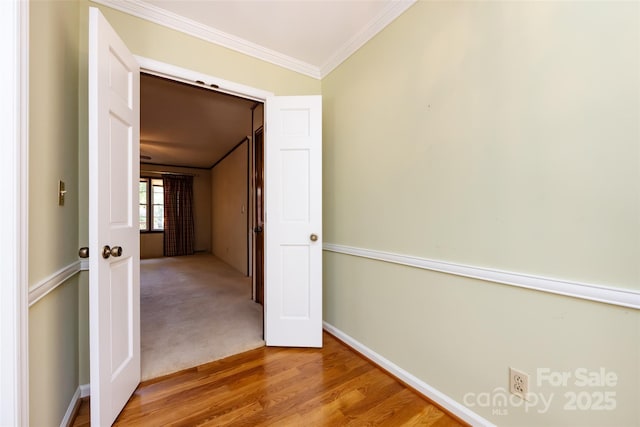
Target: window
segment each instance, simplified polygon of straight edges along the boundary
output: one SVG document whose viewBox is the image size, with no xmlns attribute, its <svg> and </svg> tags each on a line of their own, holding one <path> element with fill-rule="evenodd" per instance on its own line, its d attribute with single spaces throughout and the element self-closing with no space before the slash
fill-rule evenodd
<svg viewBox="0 0 640 427">
<path fill-rule="evenodd" d="M 164 228 L 164 209 L 163 200 L 164 192 L 162 179 L 146 178 L 140 178 L 139 189 L 139 209 L 140 231 L 162 231 Z"/>
</svg>

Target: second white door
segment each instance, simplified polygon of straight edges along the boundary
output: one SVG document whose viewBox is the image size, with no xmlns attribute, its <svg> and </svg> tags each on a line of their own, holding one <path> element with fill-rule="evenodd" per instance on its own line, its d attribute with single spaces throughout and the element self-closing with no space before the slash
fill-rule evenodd
<svg viewBox="0 0 640 427">
<path fill-rule="evenodd" d="M 265 244 L 265 342 L 269 346 L 322 347 L 322 101 L 320 96 L 268 97 L 265 107 Z"/>
</svg>

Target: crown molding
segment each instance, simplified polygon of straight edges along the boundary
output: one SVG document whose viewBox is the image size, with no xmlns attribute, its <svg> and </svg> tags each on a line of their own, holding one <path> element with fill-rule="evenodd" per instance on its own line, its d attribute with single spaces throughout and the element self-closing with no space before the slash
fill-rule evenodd
<svg viewBox="0 0 640 427">
<path fill-rule="evenodd" d="M 413 5 L 415 4 L 417 0 L 393 0 L 373 19 L 358 33 L 349 40 L 330 57 L 320 68 L 320 73 L 321 79 L 325 77 L 376 35 L 392 22 Z"/>
<path fill-rule="evenodd" d="M 321 79 L 326 76 L 414 4 L 418 0 L 393 0 L 358 33 L 349 40 L 341 47 L 320 67 L 305 62 L 233 35 L 184 17 L 141 0 L 90 0 L 93 2 L 201 39 L 241 53 L 316 79 Z"/>
<path fill-rule="evenodd" d="M 140 0 L 90 0 L 93 2 L 181 32 L 244 54 L 305 75 L 317 79 L 321 78 L 319 68 L 312 65 L 238 37 L 186 18 Z"/>
</svg>

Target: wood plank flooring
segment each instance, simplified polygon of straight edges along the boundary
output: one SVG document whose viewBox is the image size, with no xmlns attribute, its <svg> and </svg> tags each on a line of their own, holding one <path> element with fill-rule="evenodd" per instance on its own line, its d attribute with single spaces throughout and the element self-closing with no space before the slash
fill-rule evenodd
<svg viewBox="0 0 640 427">
<path fill-rule="evenodd" d="M 409 389 L 330 335 L 325 333 L 323 349 L 274 348 L 264 347 L 167 376 L 141 383 L 115 422 L 116 426 L 384 426 L 408 426 L 419 425 L 444 427 L 465 425 Z M 89 426 L 89 401 L 83 401 L 73 426 Z"/>
</svg>

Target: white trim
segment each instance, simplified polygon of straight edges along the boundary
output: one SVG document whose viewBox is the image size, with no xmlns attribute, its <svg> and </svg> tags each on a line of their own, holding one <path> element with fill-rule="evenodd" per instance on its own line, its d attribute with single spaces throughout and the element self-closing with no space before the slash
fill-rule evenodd
<svg viewBox="0 0 640 427">
<path fill-rule="evenodd" d="M 60 424 L 60 427 L 65 427 L 70 426 L 72 421 L 71 417 L 72 417 L 77 404 L 78 404 L 81 397 L 81 390 L 79 386 L 72 397 L 66 412 Z"/>
<path fill-rule="evenodd" d="M 224 47 L 259 59 L 317 79 L 321 78 L 319 69 L 315 66 L 241 38 L 168 11 L 140 0 L 119 1 L 115 0 L 91 0 L 94 2 L 160 25 L 176 30 L 189 35 Z"/>
<path fill-rule="evenodd" d="M 80 400 L 90 395 L 90 384 L 79 385 L 70 401 L 70 402 L 63 418 L 60 424 L 60 427 L 65 427 L 70 426 L 72 421 L 74 421 L 70 418 L 74 415 L 74 411 Z"/>
<path fill-rule="evenodd" d="M 603 285 L 587 284 L 525 274 L 484 268 L 440 261 L 411 256 L 334 244 L 325 243 L 322 248 L 327 251 L 382 261 L 471 278 L 562 295 L 636 309 L 640 309 L 640 291 L 616 288 Z"/>
<path fill-rule="evenodd" d="M 89 269 L 89 260 L 87 259 L 82 259 L 80 262 L 80 271 L 88 271 Z"/>
<path fill-rule="evenodd" d="M 90 397 L 90 384 L 84 384 L 79 386 L 80 394 L 80 398 Z"/>
<path fill-rule="evenodd" d="M 332 325 L 325 321 L 323 324 L 324 329 L 381 367 L 393 376 L 405 383 L 457 417 L 474 426 L 495 426 L 490 422 L 460 403 L 441 392 L 403 369 Z"/>
<path fill-rule="evenodd" d="M 391 0 L 385 7 L 376 17 L 369 22 L 365 28 L 355 35 L 336 51 L 320 68 L 320 73 L 321 79 L 325 77 L 376 35 L 414 4 L 418 0 Z"/>
<path fill-rule="evenodd" d="M 3 184 L 4 209 L 0 210 L 0 222 L 4 225 L 0 231 L 0 269 L 2 273 L 0 284 L 0 425 L 29 425 L 28 354 L 28 307 L 27 303 L 28 265 L 28 136 L 29 24 L 29 2 L 13 0 L 0 2 L 0 55 L 2 59 L 0 66 L 0 138 L 3 142 L 3 154 L 0 158 L 0 179 Z"/>
<path fill-rule="evenodd" d="M 30 288 L 29 291 L 29 308 L 56 288 L 75 275 L 81 270 L 81 262 L 79 260 L 70 264 L 49 276 Z"/>
<path fill-rule="evenodd" d="M 245 98 L 263 102 L 269 97 L 275 95 L 268 91 L 237 83 L 213 76 L 201 73 L 145 57 L 134 55 L 134 56 L 140 67 L 140 71 L 169 79 L 183 82 L 200 87 Z M 203 84 L 197 83 L 198 81 L 203 82 Z M 217 87 L 213 87 L 210 85 L 216 85 Z"/>
<path fill-rule="evenodd" d="M 392 0 L 359 32 L 338 49 L 326 62 L 319 67 L 222 31 L 187 18 L 141 0 L 91 0 L 91 1 L 139 18 L 167 27 L 206 41 L 311 77 L 320 80 L 326 76 L 414 4 L 418 0 Z"/>
</svg>

